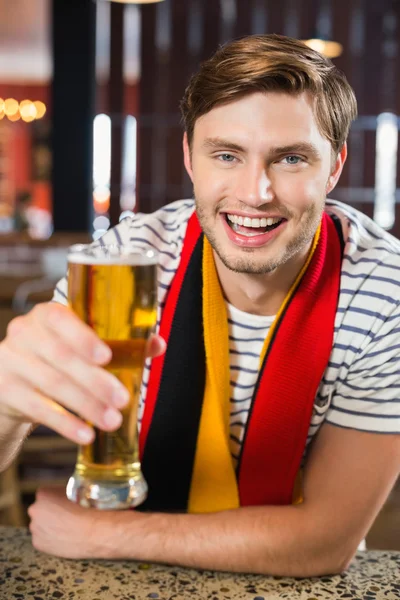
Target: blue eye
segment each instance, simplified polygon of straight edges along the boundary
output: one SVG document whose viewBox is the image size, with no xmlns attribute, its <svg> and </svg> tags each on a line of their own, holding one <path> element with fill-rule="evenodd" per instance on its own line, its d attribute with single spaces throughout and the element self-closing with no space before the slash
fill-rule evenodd
<svg viewBox="0 0 400 600">
<path fill-rule="evenodd" d="M 294 155 L 289 155 L 284 158 L 284 160 L 288 161 L 287 164 L 292 165 L 296 165 L 301 161 L 302 161 L 301 157 Z"/>
<path fill-rule="evenodd" d="M 235 158 L 235 157 L 227 153 L 226 153 L 219 155 L 219 158 L 224 162 L 232 162 Z"/>
</svg>

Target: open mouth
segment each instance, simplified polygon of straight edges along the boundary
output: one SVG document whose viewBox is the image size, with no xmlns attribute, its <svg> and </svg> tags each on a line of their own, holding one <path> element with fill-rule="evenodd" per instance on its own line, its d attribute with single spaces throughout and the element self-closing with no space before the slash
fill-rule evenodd
<svg viewBox="0 0 400 600">
<path fill-rule="evenodd" d="M 247 237 L 252 237 L 261 235 L 269 232 L 275 229 L 287 219 L 281 217 L 257 218 L 244 217 L 227 213 L 225 213 L 224 216 L 227 223 L 234 232 Z"/>
</svg>

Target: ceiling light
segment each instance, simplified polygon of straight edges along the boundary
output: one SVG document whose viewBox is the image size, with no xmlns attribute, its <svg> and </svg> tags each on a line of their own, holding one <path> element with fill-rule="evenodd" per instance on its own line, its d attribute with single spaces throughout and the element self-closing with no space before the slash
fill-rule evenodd
<svg viewBox="0 0 400 600">
<path fill-rule="evenodd" d="M 343 46 L 339 43 L 334 41 L 328 40 L 323 39 L 318 37 L 319 38 L 313 38 L 306 40 L 302 40 L 306 45 L 315 50 L 324 56 L 328 58 L 335 58 L 341 55 L 343 51 Z"/>
</svg>

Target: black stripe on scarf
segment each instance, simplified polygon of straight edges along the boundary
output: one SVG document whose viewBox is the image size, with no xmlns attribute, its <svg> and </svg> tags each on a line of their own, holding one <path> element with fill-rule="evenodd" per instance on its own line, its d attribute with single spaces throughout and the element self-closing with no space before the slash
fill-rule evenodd
<svg viewBox="0 0 400 600">
<path fill-rule="evenodd" d="M 202 271 L 203 234 L 194 249 L 185 274 L 178 299 L 166 351 L 158 396 L 142 459 L 142 469 L 149 488 L 148 499 L 138 509 L 143 510 L 174 512 L 181 512 L 187 510 L 205 387 L 205 352 L 202 313 L 202 277 L 198 277 Z"/>
<path fill-rule="evenodd" d="M 333 214 L 329 215 L 332 220 L 338 234 L 340 244 L 342 259 L 343 257 L 345 244 L 342 227 L 340 219 L 337 215 Z"/>
</svg>

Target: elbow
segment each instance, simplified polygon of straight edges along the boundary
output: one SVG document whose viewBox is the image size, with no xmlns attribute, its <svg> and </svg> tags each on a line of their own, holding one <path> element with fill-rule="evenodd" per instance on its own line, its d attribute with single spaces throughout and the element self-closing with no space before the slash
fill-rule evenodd
<svg viewBox="0 0 400 600">
<path fill-rule="evenodd" d="M 305 578 L 314 577 L 340 575 L 347 571 L 354 557 L 345 556 L 338 558 L 330 555 L 321 560 L 320 556 L 318 560 L 308 562 L 309 563 L 299 567 L 295 572 L 291 572 L 289 576 L 302 577 L 307 577 Z"/>
<path fill-rule="evenodd" d="M 334 570 L 331 574 L 341 574 L 348 570 L 358 550 L 360 543 L 363 539 L 364 536 L 359 534 L 359 532 L 353 535 L 348 531 L 346 536 L 341 536 L 334 546 L 335 550 L 332 554 L 332 567 Z"/>
<path fill-rule="evenodd" d="M 356 554 L 357 550 L 357 548 L 353 550 L 340 556 L 338 561 L 336 561 L 335 570 L 333 574 L 341 574 L 348 570 Z"/>
<path fill-rule="evenodd" d="M 336 551 L 326 553 L 323 559 L 317 567 L 318 568 L 318 572 L 313 573 L 313 576 L 338 575 L 343 574 L 350 566 L 353 560 L 357 550 L 357 548 L 353 549 L 346 548 L 341 548 Z"/>
<path fill-rule="evenodd" d="M 320 547 L 318 553 L 312 552 L 308 555 L 304 552 L 302 561 L 298 565 L 297 572 L 289 574 L 298 577 L 314 577 L 340 575 L 347 571 L 357 551 L 357 547 L 351 549 L 345 545 L 341 545 L 341 547 L 335 547 L 327 543 L 322 552 Z"/>
<path fill-rule="evenodd" d="M 360 540 L 360 534 L 353 534 L 348 530 L 342 532 L 338 531 L 320 537 L 308 546 L 310 552 L 304 551 L 304 557 L 309 557 L 309 567 L 315 571 L 313 573 L 309 572 L 306 576 L 322 576 L 339 575 L 348 570 L 357 552 Z"/>
<path fill-rule="evenodd" d="M 255 564 L 250 571 L 267 576 L 294 577 L 306 578 L 313 577 L 330 576 L 343 574 L 349 567 L 357 551 L 349 552 L 345 549 L 341 552 L 330 551 L 328 547 L 327 551 L 321 552 L 317 555 L 313 552 L 308 554 L 304 552 L 300 560 L 297 555 L 295 560 L 291 560 L 289 564 L 286 561 L 286 566 L 275 563 L 272 567 L 270 559 L 265 563 L 260 563 L 254 568 Z"/>
</svg>

